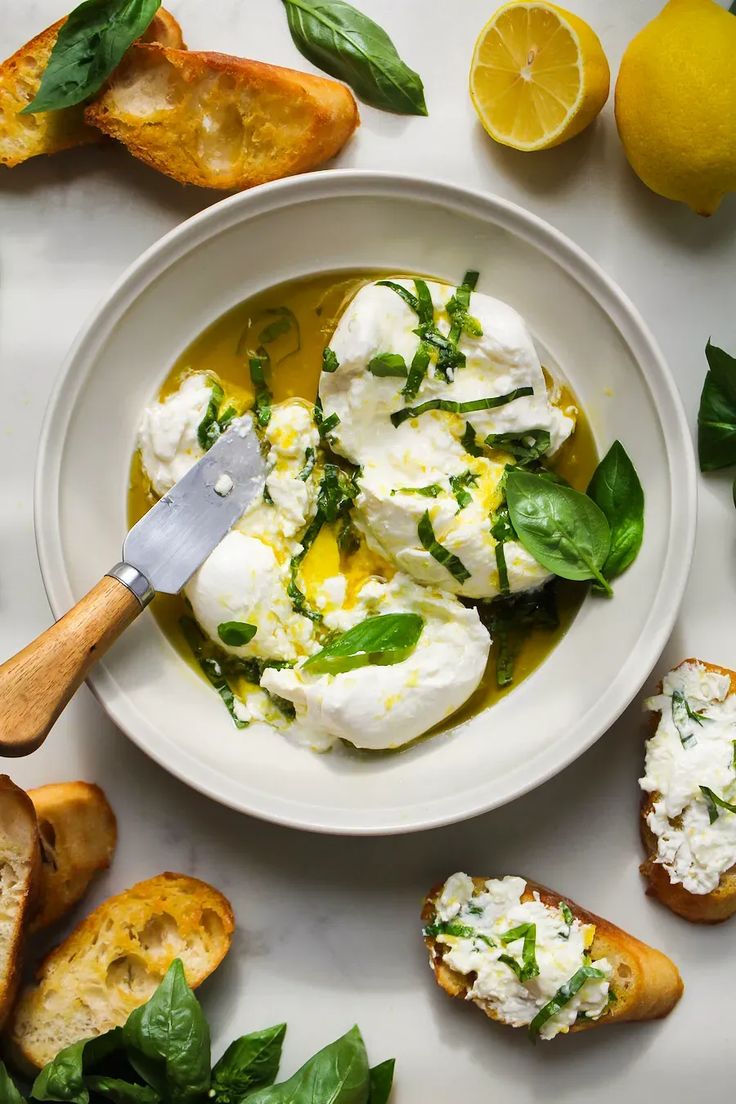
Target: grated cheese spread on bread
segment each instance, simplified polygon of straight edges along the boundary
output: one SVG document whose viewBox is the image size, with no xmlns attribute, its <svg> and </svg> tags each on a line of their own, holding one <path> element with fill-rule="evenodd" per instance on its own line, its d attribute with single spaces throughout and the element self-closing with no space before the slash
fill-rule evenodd
<svg viewBox="0 0 736 1104">
<path fill-rule="evenodd" d="M 595 924 L 581 922 L 563 900 L 554 906 L 543 902 L 536 890 L 529 899 L 522 899 L 528 886 L 523 878 L 510 876 L 487 880 L 480 890 L 467 874 L 455 873 L 447 880 L 436 902 L 436 917 L 424 931 L 443 947 L 443 962 L 459 974 L 474 977 L 465 998 L 483 1003 L 493 1010 L 495 1017 L 514 1027 L 530 1025 L 530 1031 L 546 1040 L 568 1031 L 579 1018 L 596 1020 L 607 1010 L 611 996 L 609 981 L 613 970 L 606 958 L 591 960 L 589 951 L 595 935 Z M 559 996 L 564 986 L 569 997 Z"/>
<path fill-rule="evenodd" d="M 689 894 L 708 894 L 717 888 L 722 874 L 736 864 L 736 816 L 729 806 L 736 806 L 736 693 L 732 693 L 728 674 L 693 660 L 668 673 L 662 681 L 662 692 L 646 701 L 647 708 L 661 714 L 655 734 L 647 741 L 645 772 L 639 783 L 643 791 L 654 796 L 644 818 L 657 843 L 653 861 L 665 868 L 671 882 L 682 885 Z"/>
</svg>

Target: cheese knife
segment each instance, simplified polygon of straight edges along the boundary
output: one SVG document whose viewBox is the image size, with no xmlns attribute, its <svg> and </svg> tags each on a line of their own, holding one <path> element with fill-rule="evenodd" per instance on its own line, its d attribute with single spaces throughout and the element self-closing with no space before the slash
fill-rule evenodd
<svg viewBox="0 0 736 1104">
<path fill-rule="evenodd" d="M 251 503 L 264 489 L 266 471 L 260 443 L 249 415 L 233 421 L 228 429 L 188 472 L 129 532 L 123 544 L 122 558 L 68 613 L 15 656 L 0 666 L 0 756 L 23 756 L 37 749 L 92 666 L 138 616 L 157 593 L 177 594 Z"/>
</svg>

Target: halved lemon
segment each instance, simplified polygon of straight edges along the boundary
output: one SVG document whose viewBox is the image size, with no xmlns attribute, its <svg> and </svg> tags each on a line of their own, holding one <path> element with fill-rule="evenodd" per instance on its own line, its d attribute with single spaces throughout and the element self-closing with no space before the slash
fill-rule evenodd
<svg viewBox="0 0 736 1104">
<path fill-rule="evenodd" d="M 559 144 L 578 134 L 594 120 L 608 98 L 610 79 L 609 66 L 600 42 L 592 28 L 580 18 L 552 4 L 515 0 L 498 9 L 482 30 L 476 42 L 470 73 L 470 95 L 482 124 L 490 136 L 499 143 L 526 151 L 546 149 Z"/>
</svg>

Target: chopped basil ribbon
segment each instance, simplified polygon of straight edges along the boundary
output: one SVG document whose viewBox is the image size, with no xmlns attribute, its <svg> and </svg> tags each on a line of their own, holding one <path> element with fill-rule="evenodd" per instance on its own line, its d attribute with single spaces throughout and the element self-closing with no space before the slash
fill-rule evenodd
<svg viewBox="0 0 736 1104">
<path fill-rule="evenodd" d="M 551 443 L 551 437 L 549 432 L 545 430 L 533 430 L 521 435 L 512 433 L 490 434 L 485 438 L 485 443 L 489 448 L 507 452 L 516 459 L 519 464 L 531 463 L 540 459 L 549 450 Z"/>
<path fill-rule="evenodd" d="M 414 613 L 397 613 L 370 617 L 339 636 L 324 648 L 303 663 L 302 668 L 316 674 L 338 674 L 369 665 L 393 665 L 406 659 L 414 650 L 423 630 L 424 624 L 423 618 Z"/>
<path fill-rule="evenodd" d="M 283 335 L 290 331 L 292 323 L 287 314 L 280 313 L 287 308 L 281 308 L 278 312 L 279 316 L 272 322 L 267 325 L 261 332 L 258 339 L 261 344 L 268 344 L 273 342 Z"/>
<path fill-rule="evenodd" d="M 290 579 L 286 589 L 294 610 L 316 623 L 322 621 L 322 614 L 311 608 L 298 584 L 298 572 L 303 561 L 326 521 L 332 522 L 345 515 L 358 493 L 358 487 L 353 477 L 342 469 L 333 464 L 326 464 L 317 497 L 317 509 L 315 515 L 301 539 L 302 550 L 290 560 Z"/>
<path fill-rule="evenodd" d="M 192 618 L 184 617 L 180 621 L 180 628 L 203 673 L 213 687 L 217 692 L 228 710 L 235 725 L 239 729 L 247 728 L 248 722 L 239 718 L 235 711 L 235 698 L 222 664 L 215 658 L 204 653 L 206 640 L 197 623 Z"/>
<path fill-rule="evenodd" d="M 478 931 L 474 928 L 455 921 L 442 921 L 436 919 L 422 930 L 425 937 L 435 938 L 439 935 L 447 935 L 452 937 L 479 940 L 491 947 L 497 946 L 492 938 Z"/>
<path fill-rule="evenodd" d="M 204 451 L 208 451 L 225 430 L 237 412 L 231 405 L 220 417 L 219 410 L 224 398 L 224 392 L 219 383 L 212 381 L 209 401 L 203 417 L 197 429 L 197 436 L 200 446 Z"/>
<path fill-rule="evenodd" d="M 511 968 L 517 976 L 519 981 L 523 982 L 539 975 L 540 970 L 536 958 L 536 923 L 523 923 L 500 936 L 502 945 L 507 945 L 519 939 L 523 939 L 522 960 L 521 964 L 509 956 L 505 955 L 499 956 L 499 960 L 503 962 Z"/>
<path fill-rule="evenodd" d="M 404 286 L 390 280 L 381 280 L 377 282 L 377 286 L 384 286 L 389 288 L 399 295 L 410 308 L 419 316 L 419 302 L 417 296 Z"/>
<path fill-rule="evenodd" d="M 339 551 L 342 555 L 348 556 L 352 555 L 358 551 L 361 545 L 361 540 L 360 535 L 353 523 L 349 513 L 342 518 L 337 536 L 337 543 Z"/>
<path fill-rule="evenodd" d="M 556 606 L 556 584 L 553 580 L 538 590 L 497 597 L 489 601 L 482 601 L 477 604 L 477 609 L 482 622 L 489 631 L 494 644 L 496 659 L 496 679 L 498 687 L 502 689 L 513 683 L 514 655 L 514 643 L 536 628 L 551 630 L 560 627 Z"/>
<path fill-rule="evenodd" d="M 567 932 L 564 933 L 560 932 L 560 937 L 565 940 L 569 939 L 570 934 L 574 920 L 574 915 L 566 902 L 560 900 L 559 909 L 562 915 L 563 919 L 567 926 Z"/>
<path fill-rule="evenodd" d="M 701 785 L 699 788 L 705 799 L 709 816 L 709 821 L 712 825 L 719 818 L 719 807 L 729 812 L 736 813 L 736 804 L 729 803 L 724 799 L 716 794 L 713 790 L 708 787 Z"/>
<path fill-rule="evenodd" d="M 531 1022 L 528 1029 L 529 1036 L 534 1042 L 545 1023 L 555 1015 L 571 1001 L 588 980 L 605 978 L 604 972 L 590 965 L 585 964 L 572 977 L 559 988 L 552 999 L 540 1009 Z"/>
<path fill-rule="evenodd" d="M 270 357 L 263 346 L 259 346 L 256 355 L 249 357 L 249 371 L 255 394 L 253 409 L 257 421 L 260 426 L 265 427 L 269 423 L 271 416 L 271 404 L 272 396 L 265 377 L 265 370 L 270 364 Z"/>
<path fill-rule="evenodd" d="M 388 377 L 405 378 L 409 375 L 406 363 L 404 359 L 400 354 L 388 353 L 383 353 L 372 358 L 367 367 L 372 374 L 377 377 Z"/>
<path fill-rule="evenodd" d="M 395 412 L 390 415 L 392 424 L 397 427 L 405 421 L 411 418 L 417 417 L 429 411 L 438 410 L 457 414 L 461 414 L 488 409 L 494 409 L 508 404 L 519 398 L 533 394 L 533 388 L 525 386 L 503 395 L 494 396 L 463 402 L 441 399 L 431 399 L 424 402 L 415 407 L 407 407 Z"/>
<path fill-rule="evenodd" d="M 305 464 L 298 476 L 299 480 L 306 482 L 310 477 L 314 469 L 316 461 L 316 450 L 310 446 L 305 449 Z"/>
<path fill-rule="evenodd" d="M 492 519 L 491 534 L 497 542 L 495 549 L 495 557 L 499 581 L 499 589 L 502 595 L 507 596 L 511 594 L 510 589 L 504 543 L 517 538 L 511 522 L 507 504 L 503 502 Z M 508 676 L 512 663 L 507 636 L 505 646 L 501 644 L 500 650 L 503 654 L 504 677 Z"/>
<path fill-rule="evenodd" d="M 339 367 L 339 363 L 336 355 L 332 349 L 327 347 L 323 350 L 322 361 L 322 370 L 327 373 L 334 373 Z"/>
<path fill-rule="evenodd" d="M 701 727 L 708 718 L 692 710 L 687 699 L 682 691 L 676 689 L 672 694 L 672 718 L 683 748 L 689 748 L 697 744 L 697 739 L 693 731 L 691 721 Z"/>
<path fill-rule="evenodd" d="M 464 508 L 472 502 L 472 497 L 467 488 L 476 485 L 479 479 L 479 475 L 468 470 L 457 475 L 450 476 L 450 485 L 459 507 L 458 512 Z"/>
<path fill-rule="evenodd" d="M 460 443 L 468 454 L 477 457 L 482 455 L 482 449 L 476 444 L 477 435 L 475 430 L 470 422 L 466 422 L 465 429 L 461 438 Z"/>
<path fill-rule="evenodd" d="M 423 487 L 411 488 L 398 488 L 391 491 L 391 495 L 402 494 L 419 495 L 425 497 L 435 498 L 442 493 L 442 488 L 437 484 L 431 484 Z"/>
<path fill-rule="evenodd" d="M 425 511 L 418 525 L 418 535 L 424 549 L 454 577 L 459 583 L 464 583 L 471 575 L 460 559 L 437 541 L 428 511 Z"/>
<path fill-rule="evenodd" d="M 235 647 L 243 646 L 249 643 L 257 633 L 257 626 L 248 623 L 236 621 L 228 621 L 219 624 L 217 630 L 219 638 L 224 644 Z"/>
<path fill-rule="evenodd" d="M 462 332 L 472 337 L 479 337 L 483 335 L 483 331 L 479 321 L 468 313 L 471 292 L 475 289 L 479 275 L 478 271 L 467 271 L 461 284 L 446 304 L 446 310 L 452 322 L 449 338 L 453 345 L 457 345 Z"/>
<path fill-rule="evenodd" d="M 310 523 L 301 539 L 302 550 L 291 558 L 289 572 L 290 576 L 287 588 L 287 594 L 291 600 L 294 611 L 316 623 L 321 621 L 323 615 L 318 611 L 311 608 L 298 584 L 298 575 L 299 569 L 310 548 L 321 530 L 324 520 L 318 511 Z"/>
<path fill-rule="evenodd" d="M 401 394 L 406 398 L 411 399 L 415 398 L 427 373 L 430 361 L 430 346 L 421 339 L 412 361 L 406 382 Z"/>
<path fill-rule="evenodd" d="M 510 594 L 510 589 L 507 565 L 505 556 L 504 541 L 499 541 L 495 547 L 495 557 L 499 581 L 499 589 L 501 594 L 506 596 Z"/>
<path fill-rule="evenodd" d="M 339 416 L 334 412 L 326 418 L 324 417 L 322 403 L 318 395 L 315 404 L 313 418 L 321 439 L 324 440 L 328 438 L 330 434 L 337 426 L 340 422 Z"/>
</svg>

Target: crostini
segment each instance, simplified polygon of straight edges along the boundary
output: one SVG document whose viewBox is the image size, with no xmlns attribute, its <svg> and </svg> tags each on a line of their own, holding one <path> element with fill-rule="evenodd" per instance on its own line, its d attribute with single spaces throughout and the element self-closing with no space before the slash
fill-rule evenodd
<svg viewBox="0 0 736 1104">
<path fill-rule="evenodd" d="M 117 835 L 116 818 L 103 792 L 98 786 L 82 781 L 49 784 L 28 791 L 37 816 L 42 858 L 37 910 L 30 923 L 30 931 L 42 929 L 58 921 L 84 896 L 94 875 L 109 867 L 116 845 Z"/>
<path fill-rule="evenodd" d="M 40 854 L 37 824 L 33 804 L 24 791 L 19 788 L 5 775 L 0 775 L 0 904 L 0 1027 L 9 1014 L 19 981 L 22 946 L 26 924 L 35 906 L 40 866 Z"/>
<path fill-rule="evenodd" d="M 665 955 L 545 887 L 516 876 L 486 879 L 457 872 L 427 895 L 422 914 L 425 941 L 436 980 L 449 995 L 474 1002 L 489 1018 L 516 1028 L 526 1027 L 531 1039 L 551 1039 L 558 1035 L 590 1029 L 614 1022 L 653 1019 L 668 1015 L 681 996 L 684 987 L 677 968 Z"/>
<path fill-rule="evenodd" d="M 84 121 L 84 104 L 77 105 L 59 110 L 29 114 L 20 113 L 35 97 L 52 50 L 65 19 L 61 19 L 34 37 L 0 65 L 0 164 L 12 167 L 40 154 L 51 154 L 73 147 L 102 142 L 104 138 L 100 131 Z M 180 25 L 166 9 L 159 9 L 141 40 L 183 49 L 184 45 Z"/>
<path fill-rule="evenodd" d="M 647 856 L 640 869 L 648 883 L 647 891 L 680 916 L 697 923 L 719 923 L 736 913 L 736 673 L 713 664 L 689 658 L 664 677 L 659 693 L 645 702 L 653 714 L 653 733 L 647 741 L 644 774 L 639 783 L 644 793 L 640 816 L 640 829 Z"/>
<path fill-rule="evenodd" d="M 226 190 L 238 190 L 312 169 L 333 157 L 349 139 L 359 122 L 357 103 L 348 88 L 333 80 L 260 62 L 215 53 L 183 51 L 156 45 L 133 46 L 102 92 L 85 110 L 86 121 L 124 144 L 135 157 L 181 183 Z"/>
<path fill-rule="evenodd" d="M 232 908 L 224 896 L 204 882 L 181 874 L 163 873 L 105 901 L 74 929 L 64 942 L 47 956 L 37 972 L 37 983 L 22 990 L 8 1029 L 9 1042 L 15 1058 L 23 1066 L 41 1068 L 65 1047 L 82 1038 L 96 1036 L 125 1022 L 130 1012 L 148 1000 L 175 958 L 181 959 L 189 986 L 196 987 L 217 968 L 230 946 L 234 924 Z"/>
</svg>

